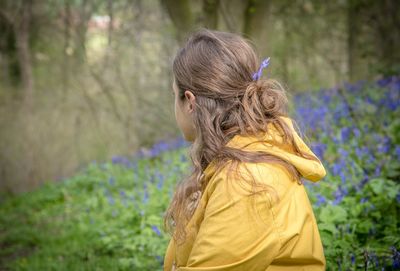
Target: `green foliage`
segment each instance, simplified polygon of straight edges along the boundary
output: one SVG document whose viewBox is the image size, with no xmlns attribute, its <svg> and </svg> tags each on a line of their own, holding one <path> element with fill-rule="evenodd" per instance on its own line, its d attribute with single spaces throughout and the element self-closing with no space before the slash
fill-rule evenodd
<svg viewBox="0 0 400 271">
<path fill-rule="evenodd" d="M 136 160 L 132 167 L 126 167 L 119 164 L 92 164 L 83 172 L 61 183 L 47 184 L 35 191 L 6 200 L 1 206 L 0 215 L 1 232 L 0 236 L 2 267 L 14 270 L 160 270 L 169 237 L 162 229 L 162 221 L 166 206 L 169 202 L 175 183 L 187 169 L 188 163 L 184 162 L 184 149 L 161 154 L 158 158 Z"/>
<path fill-rule="evenodd" d="M 165 152 L 165 144 L 161 144 L 150 152 L 153 158 L 137 158 L 133 162 L 121 157 L 105 164 L 92 163 L 83 171 L 71 178 L 59 183 L 49 183 L 33 192 L 2 200 L 0 211 L 0 267 L 12 270 L 162 270 L 163 257 L 170 237 L 162 230 L 162 219 L 177 182 L 189 171 L 190 164 L 185 155 L 187 149 L 181 148 Z M 323 244 L 328 270 L 399 270 L 400 261 L 398 249 L 400 245 L 400 185 L 399 181 L 400 171 L 398 160 L 400 153 L 399 104 L 395 98 L 399 95 L 399 85 L 393 85 L 391 90 L 378 87 L 364 86 L 346 91 L 347 105 L 343 103 L 343 97 L 334 92 L 306 95 L 296 99 L 296 115 L 304 118 L 299 123 L 305 125 L 313 143 L 311 147 L 324 163 L 328 173 L 324 180 L 313 184 L 306 182 L 305 186 L 313 206 Z M 354 114 L 349 114 L 349 104 Z"/>
</svg>

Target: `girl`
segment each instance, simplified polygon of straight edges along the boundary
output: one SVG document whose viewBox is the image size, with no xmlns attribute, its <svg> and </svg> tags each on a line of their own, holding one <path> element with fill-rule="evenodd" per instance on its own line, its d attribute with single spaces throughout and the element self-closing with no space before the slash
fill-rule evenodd
<svg viewBox="0 0 400 271">
<path fill-rule="evenodd" d="M 323 165 L 295 131 L 292 120 L 287 116 L 288 101 L 283 88 L 275 79 L 261 79 L 262 71 L 270 63 L 268 58 L 260 65 L 253 44 L 248 40 L 236 34 L 205 29 L 201 29 L 191 35 L 184 46 L 178 52 L 173 62 L 175 105 L 175 115 L 177 123 L 187 141 L 192 142 L 190 154 L 193 165 L 193 172 L 177 185 L 175 193 L 164 218 L 164 227 L 172 236 L 164 260 L 164 271 L 177 270 L 181 271 L 202 270 L 224 271 L 229 270 L 257 271 L 292 270 L 325 270 L 325 257 L 316 221 L 301 178 L 316 182 L 326 175 Z"/>
</svg>

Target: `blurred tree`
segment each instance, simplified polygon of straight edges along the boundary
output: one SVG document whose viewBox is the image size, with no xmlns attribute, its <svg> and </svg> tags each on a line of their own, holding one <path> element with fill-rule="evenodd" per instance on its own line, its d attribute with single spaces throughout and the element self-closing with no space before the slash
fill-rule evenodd
<svg viewBox="0 0 400 271">
<path fill-rule="evenodd" d="M 372 0 L 348 0 L 347 12 L 348 16 L 347 20 L 348 26 L 348 73 L 350 80 L 359 80 L 364 78 L 368 74 L 374 74 L 378 72 L 385 74 L 397 74 L 400 70 L 399 64 L 400 62 L 400 52 L 398 49 L 400 45 L 400 2 L 395 0 L 374 1 Z"/>
<path fill-rule="evenodd" d="M 257 46 L 258 49 L 261 54 L 264 54 L 271 49 L 269 44 L 268 44 L 271 27 L 271 13 L 270 13 L 272 1 L 266 0 L 248 0 L 244 13 L 244 20 L 242 33 L 253 40 Z"/>
<path fill-rule="evenodd" d="M 8 1 L 2 1 L 0 4 L 0 25 L 5 31 L 0 34 L 0 37 L 3 41 L 0 50 L 4 50 L 6 54 L 10 55 L 9 73 L 14 80 L 12 81 L 16 82 L 16 78 L 20 77 L 24 90 L 25 90 L 24 97 L 28 105 L 32 103 L 33 91 L 32 60 L 31 59 L 30 35 L 31 31 L 33 3 L 32 0 L 27 0 L 25 1 L 16 1 L 12 2 Z M 15 55 L 16 55 L 17 63 L 13 61 Z"/>
<path fill-rule="evenodd" d="M 0 178 L 15 181 L 52 179 L 72 171 L 77 164 L 84 164 L 90 159 L 104 159 L 112 154 L 133 152 L 138 146 L 150 145 L 155 141 L 178 133 L 173 118 L 173 98 L 170 94 L 172 73 L 170 65 L 177 48 L 194 29 L 201 27 L 238 33 L 252 40 L 260 53 L 260 57 L 273 56 L 272 65 L 265 75 L 274 77 L 287 84 L 287 90 L 298 91 L 336 85 L 345 80 L 369 79 L 380 74 L 399 73 L 399 0 L 350 0 L 332 1 L 306 0 L 299 1 L 285 0 L 101 0 L 1 0 L 0 5 L 0 100 L 0 123 L 8 129 L 1 129 Z M 34 103 L 32 113 L 27 114 L 21 108 L 29 108 L 14 93 L 20 93 L 25 102 Z"/>
<path fill-rule="evenodd" d="M 178 41 L 182 42 L 190 31 L 193 30 L 195 21 L 193 17 L 194 16 L 190 6 L 189 0 L 162 0 L 161 2 L 164 7 L 169 15 L 171 20 L 177 29 L 176 34 Z"/>
</svg>

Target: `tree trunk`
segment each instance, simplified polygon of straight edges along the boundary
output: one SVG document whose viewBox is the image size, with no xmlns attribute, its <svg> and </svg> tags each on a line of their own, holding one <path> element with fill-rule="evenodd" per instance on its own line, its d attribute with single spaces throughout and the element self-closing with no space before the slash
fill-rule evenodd
<svg viewBox="0 0 400 271">
<path fill-rule="evenodd" d="M 62 89 L 63 87 L 63 100 L 66 98 L 67 92 L 69 85 L 69 74 L 71 47 L 70 49 L 71 35 L 70 31 L 71 25 L 71 13 L 70 0 L 64 0 L 64 43 L 63 54 L 64 60 L 62 64 L 63 72 L 62 76 L 63 82 Z"/>
<path fill-rule="evenodd" d="M 161 2 L 164 7 L 169 15 L 170 18 L 175 26 L 177 30 L 176 35 L 177 40 L 181 43 L 185 40 L 186 37 L 194 27 L 194 17 L 192 12 L 190 8 L 189 0 L 162 0 Z"/>
<path fill-rule="evenodd" d="M 270 12 L 271 2 L 268 0 L 248 0 L 246 9 L 245 9 L 243 29 L 243 34 L 247 36 L 252 38 L 256 45 L 261 55 L 267 54 L 270 51 L 269 40 L 270 39 L 269 35 L 271 27 L 270 24 Z"/>
<path fill-rule="evenodd" d="M 17 52 L 18 60 L 20 68 L 23 87 L 25 91 L 24 98 L 26 105 L 30 107 L 32 106 L 33 92 L 33 85 L 32 68 L 31 55 L 29 41 L 30 28 L 32 9 L 32 1 L 28 0 L 22 6 L 21 17 L 14 25 L 14 29 L 16 41 Z"/>
<path fill-rule="evenodd" d="M 379 52 L 378 59 L 382 64 L 385 70 L 382 71 L 385 73 L 394 73 L 396 74 L 400 71 L 396 70 L 396 66 L 400 61 L 400 53 L 399 49 L 400 43 L 400 5 L 399 1 L 390 0 L 378 1 L 378 6 L 374 9 L 372 9 L 372 12 L 377 14 L 375 15 L 376 21 L 374 34 L 375 38 L 377 51 Z"/>
<path fill-rule="evenodd" d="M 347 14 L 347 54 L 348 80 L 351 81 L 355 78 L 355 73 L 356 45 L 355 38 L 356 40 L 357 30 L 357 21 L 354 2 L 350 0 L 348 3 Z"/>
<path fill-rule="evenodd" d="M 203 25 L 208 28 L 211 29 L 216 29 L 218 25 L 218 16 L 219 0 L 203 0 Z"/>
</svg>

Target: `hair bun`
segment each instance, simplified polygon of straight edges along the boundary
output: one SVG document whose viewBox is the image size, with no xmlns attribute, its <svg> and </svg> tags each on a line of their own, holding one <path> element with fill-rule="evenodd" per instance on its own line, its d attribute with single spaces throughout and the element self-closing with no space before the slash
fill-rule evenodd
<svg viewBox="0 0 400 271">
<path fill-rule="evenodd" d="M 242 103 L 244 106 L 246 112 L 250 112 L 254 109 L 258 112 L 264 112 L 261 114 L 275 115 L 285 111 L 285 107 L 287 103 L 287 99 L 283 90 L 282 86 L 276 80 L 270 79 L 260 79 L 255 81 L 250 82 L 247 87 L 242 98 Z"/>
<path fill-rule="evenodd" d="M 244 96 L 250 97 L 257 93 L 258 92 L 263 91 L 265 89 L 265 85 L 262 80 L 258 80 L 256 81 L 252 81 L 250 82 L 245 90 Z"/>
</svg>

